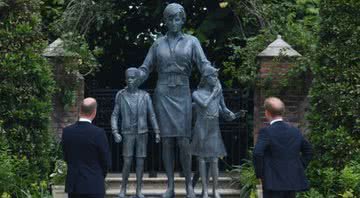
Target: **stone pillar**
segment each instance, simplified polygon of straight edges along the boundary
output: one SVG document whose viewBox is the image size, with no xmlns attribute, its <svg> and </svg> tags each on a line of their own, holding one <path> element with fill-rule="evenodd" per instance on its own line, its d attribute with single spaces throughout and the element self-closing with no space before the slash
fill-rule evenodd
<svg viewBox="0 0 360 198">
<path fill-rule="evenodd" d="M 78 72 L 72 73 L 68 73 L 65 69 L 65 65 L 72 61 L 76 61 L 75 60 L 74 54 L 68 53 L 63 49 L 63 42 L 61 39 L 57 39 L 57 40 L 50 44 L 44 51 L 43 56 L 45 56 L 53 67 L 53 73 L 56 84 L 57 89 L 54 95 L 52 100 L 53 106 L 53 110 L 51 118 L 51 126 L 53 130 L 55 136 L 58 140 L 61 138 L 62 130 L 65 127 L 77 121 L 78 117 L 79 106 L 84 97 L 84 78 Z M 75 99 L 72 101 L 68 99 Z"/>
<path fill-rule="evenodd" d="M 300 79 L 291 79 L 290 84 L 283 89 L 276 89 L 281 81 L 292 67 L 294 67 L 294 62 L 295 58 L 301 56 L 301 55 L 282 39 L 280 34 L 277 39 L 258 55 L 258 61 L 260 65 L 259 78 L 260 85 L 255 88 L 254 97 L 254 142 L 256 141 L 259 129 L 269 124 L 265 119 L 263 103 L 266 98 L 270 96 L 274 96 L 280 98 L 285 103 L 286 109 L 284 119 L 288 122 L 298 127 L 304 126 L 305 120 L 305 110 L 308 104 L 307 99 L 307 85 L 306 87 L 307 80 L 306 78 Z"/>
</svg>

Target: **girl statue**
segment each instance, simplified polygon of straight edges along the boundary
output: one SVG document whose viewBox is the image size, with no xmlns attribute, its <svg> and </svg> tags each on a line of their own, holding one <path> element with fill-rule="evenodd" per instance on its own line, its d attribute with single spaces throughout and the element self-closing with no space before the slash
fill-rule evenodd
<svg viewBox="0 0 360 198">
<path fill-rule="evenodd" d="M 222 91 L 221 85 L 217 77 L 218 75 L 218 70 L 213 67 L 206 67 L 204 71 L 201 81 L 197 90 L 193 92 L 192 96 L 195 103 L 196 113 L 196 119 L 193 138 L 191 144 L 191 154 L 197 156 L 198 160 L 199 171 L 202 183 L 202 198 L 208 198 L 207 180 L 207 163 L 210 163 L 210 170 L 213 180 L 213 194 L 215 198 L 219 198 L 220 194 L 217 192 L 218 176 L 219 173 L 218 168 L 218 159 L 227 155 L 223 141 L 220 133 L 219 122 L 219 114 L 223 115 L 228 120 L 234 120 L 237 116 L 226 107 Z"/>
</svg>

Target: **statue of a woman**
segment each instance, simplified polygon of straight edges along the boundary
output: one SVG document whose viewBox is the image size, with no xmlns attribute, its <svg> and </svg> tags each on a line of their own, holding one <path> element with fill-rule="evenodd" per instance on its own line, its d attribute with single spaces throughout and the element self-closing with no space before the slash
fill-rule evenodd
<svg viewBox="0 0 360 198">
<path fill-rule="evenodd" d="M 176 3 L 171 3 L 165 9 L 163 15 L 166 26 L 168 30 L 166 35 L 156 40 L 151 47 L 143 63 L 139 68 L 141 72 L 142 80 L 147 79 L 148 75 L 155 69 L 158 73 L 157 85 L 155 90 L 154 103 L 156 115 L 159 121 L 160 133 L 162 140 L 162 151 L 164 167 L 168 178 L 168 188 L 162 197 L 167 198 L 174 197 L 174 159 L 175 145 L 179 146 L 180 154 L 180 160 L 185 179 L 187 197 L 196 197 L 192 186 L 191 177 L 191 163 L 190 144 L 192 105 L 191 91 L 189 85 L 189 79 L 191 75 L 193 65 L 196 65 L 202 75 L 205 67 L 211 67 L 210 63 L 207 59 L 197 38 L 182 32 L 182 27 L 185 22 L 186 15 L 183 7 Z"/>
</svg>

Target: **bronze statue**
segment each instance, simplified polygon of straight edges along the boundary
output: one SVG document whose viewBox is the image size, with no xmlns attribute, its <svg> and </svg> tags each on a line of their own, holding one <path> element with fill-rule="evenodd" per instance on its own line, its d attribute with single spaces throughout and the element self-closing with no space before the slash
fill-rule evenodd
<svg viewBox="0 0 360 198">
<path fill-rule="evenodd" d="M 141 72 L 141 80 L 146 80 L 148 76 L 153 70 L 157 70 L 158 76 L 157 85 L 155 90 L 154 101 L 155 111 L 159 122 L 160 134 L 162 138 L 162 153 L 164 166 L 168 180 L 167 189 L 162 198 L 169 198 L 174 197 L 174 159 L 175 145 L 179 146 L 180 154 L 180 160 L 185 179 L 187 197 L 195 198 L 195 194 L 192 186 L 191 177 L 191 161 L 190 146 L 192 105 L 191 94 L 189 83 L 193 65 L 197 66 L 198 69 L 202 75 L 205 67 L 211 67 L 210 63 L 207 59 L 197 38 L 182 32 L 182 27 L 185 23 L 186 15 L 183 7 L 176 3 L 170 3 L 165 9 L 163 13 L 165 24 L 168 30 L 166 35 L 156 40 L 151 47 L 143 63 L 139 68 Z"/>
<path fill-rule="evenodd" d="M 132 159 L 135 152 L 136 160 L 136 178 L 137 182 L 136 195 L 137 198 L 142 198 L 145 196 L 141 193 L 144 164 L 144 160 L 146 157 L 147 152 L 148 132 L 147 119 L 150 120 L 156 135 L 156 143 L 160 142 L 160 132 L 152 104 L 151 98 L 147 92 L 138 89 L 139 84 L 137 80 L 140 74 L 138 68 L 129 68 L 126 72 L 126 77 L 127 87 L 121 90 L 116 94 L 114 111 L 113 111 L 111 119 L 112 132 L 115 140 L 118 143 L 123 140 L 123 158 L 124 162 L 122 172 L 122 184 L 119 196 L 120 198 L 124 198 L 126 195 L 126 188 L 130 171 Z M 118 123 L 121 123 L 121 129 L 119 129 Z M 121 131 L 122 136 L 118 133 Z"/>
<path fill-rule="evenodd" d="M 208 181 L 207 172 L 207 163 L 210 163 L 210 170 L 213 180 L 213 194 L 215 198 L 220 198 L 220 194 L 217 192 L 218 174 L 219 174 L 218 167 L 218 159 L 227 155 L 225 147 L 223 143 L 219 126 L 219 115 L 223 115 L 229 121 L 236 119 L 237 115 L 232 112 L 226 107 L 222 91 L 221 85 L 217 77 L 218 75 L 218 70 L 213 67 L 207 67 L 204 71 L 201 81 L 197 90 L 193 94 L 193 100 L 195 101 L 196 113 L 196 119 L 193 138 L 191 144 L 191 154 L 197 156 L 198 160 L 199 171 L 201 178 L 203 191 L 202 192 L 202 198 L 208 198 L 208 190 L 207 185 Z"/>
</svg>

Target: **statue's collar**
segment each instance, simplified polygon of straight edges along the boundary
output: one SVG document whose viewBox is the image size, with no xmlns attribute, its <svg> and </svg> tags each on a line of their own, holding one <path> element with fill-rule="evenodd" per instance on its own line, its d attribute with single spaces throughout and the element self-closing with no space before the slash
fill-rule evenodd
<svg viewBox="0 0 360 198">
<path fill-rule="evenodd" d="M 183 39 L 185 35 L 183 32 L 179 32 L 176 37 L 176 39 Z M 168 31 L 166 34 L 166 39 L 168 39 L 169 35 L 168 37 L 169 33 Z"/>
</svg>

